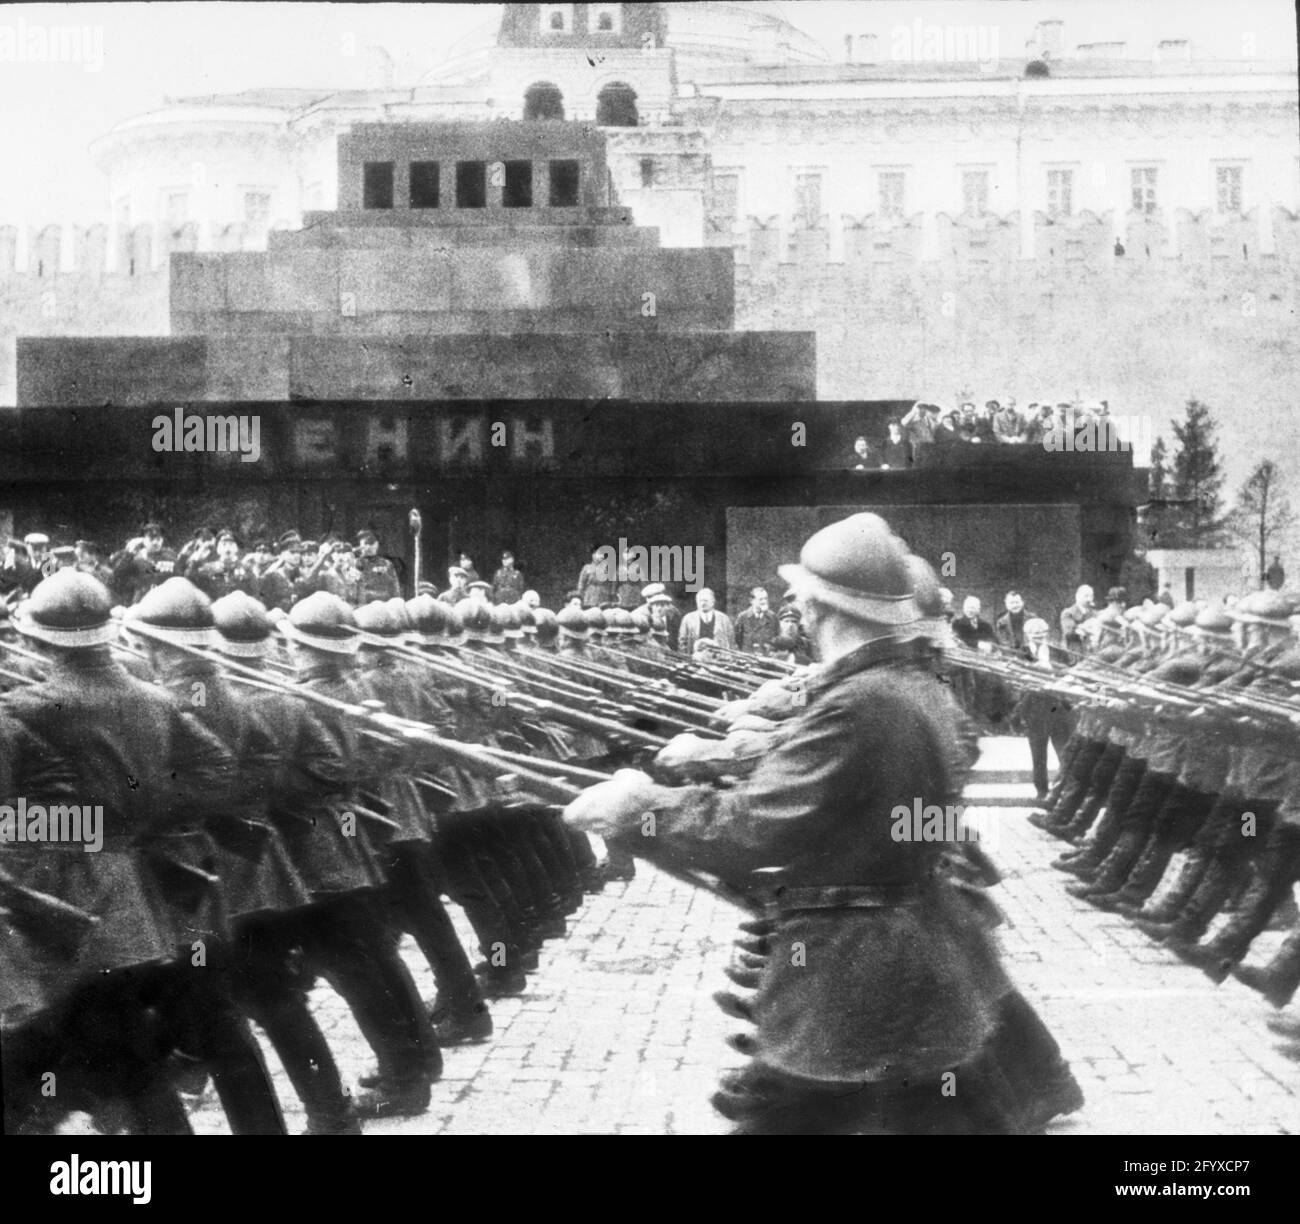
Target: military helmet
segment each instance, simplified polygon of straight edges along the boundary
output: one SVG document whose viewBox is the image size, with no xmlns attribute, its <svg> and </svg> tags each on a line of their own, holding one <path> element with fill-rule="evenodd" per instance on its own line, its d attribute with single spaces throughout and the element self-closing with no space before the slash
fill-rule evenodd
<svg viewBox="0 0 1300 1224">
<path fill-rule="evenodd" d="M 407 627 L 408 619 L 403 605 L 400 614 L 385 601 L 373 601 L 357 608 L 354 614 L 357 627 L 367 636 L 391 643 L 399 642 Z M 362 639 L 362 646 L 375 645 Z"/>
<path fill-rule="evenodd" d="M 1295 610 L 1292 599 L 1279 591 L 1261 590 L 1246 595 L 1230 608 L 1226 609 L 1226 614 L 1233 619 L 1246 623 L 1263 624 L 1279 628 L 1289 628 L 1289 618 Z"/>
<path fill-rule="evenodd" d="M 1204 609 L 1197 615 L 1193 625 L 1193 630 L 1198 634 L 1214 636 L 1226 636 L 1230 634 L 1233 624 L 1232 618 L 1223 609 Z"/>
<path fill-rule="evenodd" d="M 28 599 L 15 616 L 15 626 L 20 633 L 55 646 L 70 648 L 83 648 L 111 643 L 118 638 L 118 624 L 111 618 L 112 598 L 107 588 L 93 576 L 74 570 L 60 570 L 37 585 Z"/>
<path fill-rule="evenodd" d="M 445 642 L 448 619 L 448 606 L 430 594 L 425 593 L 416 596 L 405 604 L 413 629 L 413 636 L 419 643 L 427 645 Z"/>
<path fill-rule="evenodd" d="M 573 607 L 565 607 L 556 618 L 559 631 L 564 636 L 581 639 L 589 638 L 590 628 L 584 610 Z M 541 635 L 541 624 L 539 620 L 539 638 Z"/>
<path fill-rule="evenodd" d="M 473 601 L 463 601 L 453 608 L 453 617 L 459 620 L 459 628 L 467 641 L 488 641 L 492 628 L 492 609 L 484 603 Z"/>
<path fill-rule="evenodd" d="M 179 645 L 209 647 L 218 645 L 211 599 L 185 577 L 172 577 L 148 591 L 142 599 L 127 611 L 125 626 L 128 630 L 138 628 L 149 631 L 142 636 Z"/>
<path fill-rule="evenodd" d="M 919 619 L 904 543 L 895 536 L 883 518 L 866 512 L 833 523 L 812 535 L 803 545 L 798 564 L 779 566 L 779 574 L 804 598 L 811 597 L 850 617 L 890 625 L 908 625 Z"/>
<path fill-rule="evenodd" d="M 520 640 L 523 636 L 520 609 L 512 605 L 496 605 L 493 609 L 493 626 L 508 640 Z"/>
<path fill-rule="evenodd" d="M 360 640 L 356 618 L 351 607 L 336 595 L 321 591 L 313 594 L 295 604 L 281 623 L 282 629 L 291 640 L 313 649 L 336 654 L 355 654 L 359 647 Z"/>
<path fill-rule="evenodd" d="M 539 607 L 531 610 L 536 624 L 536 633 L 539 644 L 549 645 L 555 641 L 560 628 L 560 618 L 551 610 L 543 607 Z"/>
<path fill-rule="evenodd" d="M 261 602 L 242 591 L 236 590 L 214 602 L 212 606 L 212 617 L 217 633 L 216 646 L 222 653 L 235 657 L 250 658 L 263 657 L 267 652 L 273 624 Z"/>
</svg>

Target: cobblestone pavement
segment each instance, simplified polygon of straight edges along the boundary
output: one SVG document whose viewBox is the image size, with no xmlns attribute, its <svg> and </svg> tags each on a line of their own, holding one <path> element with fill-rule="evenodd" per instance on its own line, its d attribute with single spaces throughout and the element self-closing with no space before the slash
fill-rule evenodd
<svg viewBox="0 0 1300 1224">
<path fill-rule="evenodd" d="M 527 995 L 492 1004 L 496 1033 L 489 1043 L 450 1048 L 427 1115 L 365 1123 L 367 1134 L 724 1134 L 728 1125 L 707 1105 L 716 1072 L 741 1061 L 723 1042 L 740 1024 L 721 1015 L 709 996 L 729 984 L 723 975 L 738 910 L 640 863 L 635 881 L 610 886 L 570 919 L 567 938 L 547 942 Z M 1059 1040 L 1088 1098 L 1082 1112 L 1049 1128 L 1053 1134 L 1300 1134 L 1300 1064 L 1283 1055 L 1266 1024 L 1269 1006 L 1231 979 L 1219 988 L 1114 915 L 1104 914 L 1064 893 L 1066 877 L 1049 866 L 1062 844 L 1027 823 L 1029 788 L 1022 779 L 1024 740 L 989 740 L 967 800 L 986 806 L 994 856 L 1007 877 L 993 893 L 1008 918 L 1001 930 L 1007 966 Z M 344 1005 L 326 986 L 312 1000 L 347 1079 L 366 1071 L 371 1056 Z M 196 1131 L 223 1134 L 225 1122 L 210 1087 L 193 1111 Z M 267 1047 L 292 1130 L 305 1127 L 301 1107 Z M 409 939 L 403 950 L 424 994 L 434 993 L 427 966 Z M 1251 960 L 1265 958 L 1282 936 L 1271 932 L 1256 942 Z M 474 946 L 462 915 L 453 912 L 468 946 Z"/>
</svg>

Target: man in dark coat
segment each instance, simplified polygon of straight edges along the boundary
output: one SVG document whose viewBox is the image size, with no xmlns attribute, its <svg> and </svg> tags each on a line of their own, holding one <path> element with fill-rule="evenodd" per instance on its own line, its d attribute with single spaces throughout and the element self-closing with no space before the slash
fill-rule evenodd
<svg viewBox="0 0 1300 1224">
<path fill-rule="evenodd" d="M 1063 759 L 1065 747 L 1073 731 L 1074 721 L 1069 705 L 1059 696 L 1048 692 L 1027 690 L 1021 696 L 1013 713 L 1023 726 L 1030 747 L 1033 779 L 1038 801 L 1044 801 L 1048 793 L 1047 744 L 1051 743 L 1059 760 Z M 1019 652 L 1025 658 L 1050 673 L 1053 654 L 1048 642 L 1049 626 L 1041 618 L 1032 618 L 1024 623 L 1024 644 Z"/>
<path fill-rule="evenodd" d="M 777 615 L 770 609 L 768 593 L 763 587 L 752 588 L 750 607 L 738 616 L 735 623 L 735 637 L 737 649 L 745 652 L 766 655 L 772 654 L 780 631 Z"/>
<path fill-rule="evenodd" d="M 964 599 L 961 616 L 952 620 L 952 629 L 954 634 L 962 644 L 973 649 L 983 645 L 987 647 L 993 644 L 995 640 L 994 629 L 981 617 L 982 605 L 978 598 L 971 596 Z"/>
<path fill-rule="evenodd" d="M 757 1026 L 755 1034 L 732 1041 L 754 1061 L 727 1082 L 714 1103 L 747 1133 L 972 1133 L 1010 1129 L 978 1086 L 977 1058 L 996 1026 L 997 1001 L 1009 989 L 993 949 L 956 888 L 935 872 L 944 847 L 942 830 L 931 839 L 915 828 L 912 812 L 952 805 L 968 768 L 956 705 L 919 662 L 906 628 L 918 619 L 904 547 L 878 516 L 862 514 L 824 528 L 804 544 L 799 565 L 781 568 L 798 591 L 823 668 L 806 685 L 806 704 L 751 775 L 729 791 L 705 786 L 665 787 L 630 769 L 589 790 L 566 809 L 566 819 L 673 869 L 708 873 L 764 910 L 735 979 L 758 987 L 746 1008 Z M 946 1075 L 968 1088 L 945 1095 Z"/>
<path fill-rule="evenodd" d="M 995 623 L 995 632 L 998 643 L 1005 649 L 1015 651 L 1023 650 L 1025 643 L 1024 627 L 1027 621 L 1034 618 L 1033 614 L 1026 611 L 1023 596 L 1017 591 L 1009 591 L 1004 599 L 1005 611 Z"/>
</svg>

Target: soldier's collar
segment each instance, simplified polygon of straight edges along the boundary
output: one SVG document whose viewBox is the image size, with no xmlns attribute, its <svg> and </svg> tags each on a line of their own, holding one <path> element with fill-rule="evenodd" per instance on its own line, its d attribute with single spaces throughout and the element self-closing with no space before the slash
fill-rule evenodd
<svg viewBox="0 0 1300 1224">
<path fill-rule="evenodd" d="M 916 656 L 915 639 L 890 635 L 868 642 L 841 657 L 809 679 L 808 684 L 809 689 L 821 689 L 837 683 L 845 677 L 878 665 L 899 660 L 914 660 Z"/>
<path fill-rule="evenodd" d="M 83 673 L 89 671 L 117 671 L 127 675 L 124 667 L 114 658 L 108 646 L 70 650 L 57 650 L 49 655 L 51 673 L 60 672 Z"/>
</svg>

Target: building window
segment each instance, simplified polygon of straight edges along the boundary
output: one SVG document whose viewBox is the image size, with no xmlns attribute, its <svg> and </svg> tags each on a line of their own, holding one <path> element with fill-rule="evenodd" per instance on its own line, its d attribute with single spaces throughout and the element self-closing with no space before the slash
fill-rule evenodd
<svg viewBox="0 0 1300 1224">
<path fill-rule="evenodd" d="M 621 33 L 622 23 L 622 4 L 591 4 L 589 11 L 589 30 L 601 33 Z"/>
<path fill-rule="evenodd" d="M 459 161 L 456 166 L 456 207 L 462 209 L 477 209 L 486 207 L 486 164 L 482 161 Z"/>
<path fill-rule="evenodd" d="M 1049 217 L 1072 217 L 1073 170 L 1068 169 L 1052 169 L 1047 172 L 1047 209 Z"/>
<path fill-rule="evenodd" d="M 820 229 L 822 213 L 822 200 L 821 196 L 822 180 L 822 173 L 801 173 L 796 175 L 795 190 L 795 219 L 796 227 L 802 229 Z"/>
<path fill-rule="evenodd" d="M 394 162 L 366 162 L 363 166 L 363 209 L 392 209 L 394 198 Z"/>
<path fill-rule="evenodd" d="M 905 174 L 901 171 L 881 171 L 878 176 L 879 213 L 883 218 L 900 219 L 904 216 L 905 206 Z"/>
<path fill-rule="evenodd" d="M 1216 204 L 1217 212 L 1222 215 L 1239 215 L 1243 212 L 1242 199 L 1243 168 L 1239 166 L 1217 166 L 1216 171 Z"/>
<path fill-rule="evenodd" d="M 530 208 L 533 203 L 533 163 L 528 160 L 513 160 L 504 162 L 504 179 L 502 201 L 503 206 L 509 208 Z"/>
<path fill-rule="evenodd" d="M 644 157 L 639 160 L 640 180 L 641 188 L 651 188 L 655 185 L 656 171 L 655 159 L 650 157 Z"/>
<path fill-rule="evenodd" d="M 730 231 L 739 217 L 739 175 L 735 173 L 721 173 L 712 175 L 710 215 Z"/>
<path fill-rule="evenodd" d="M 596 122 L 598 126 L 634 127 L 638 125 L 638 114 L 635 91 L 625 83 L 615 82 L 607 85 L 598 92 Z"/>
<path fill-rule="evenodd" d="M 440 205 L 440 163 L 433 161 L 413 161 L 409 167 L 409 207 L 413 209 L 437 209 Z"/>
<path fill-rule="evenodd" d="M 579 191 L 580 173 L 578 160 L 563 159 L 549 161 L 549 203 L 551 207 L 576 207 L 579 202 Z"/>
<path fill-rule="evenodd" d="M 244 221 L 251 226 L 266 226 L 269 222 L 271 207 L 271 196 L 269 192 L 244 192 Z"/>
<path fill-rule="evenodd" d="M 562 94 L 558 87 L 548 82 L 540 82 L 529 87 L 525 95 L 524 119 L 529 121 L 546 120 L 564 120 L 564 110 Z"/>
<path fill-rule="evenodd" d="M 962 196 L 964 213 L 969 216 L 983 216 L 988 212 L 989 198 L 989 172 L 985 170 L 967 170 L 962 172 Z"/>
<path fill-rule="evenodd" d="M 1132 211 L 1148 215 L 1153 214 L 1157 211 L 1157 169 L 1153 167 L 1134 167 L 1131 171 L 1131 189 Z"/>
<path fill-rule="evenodd" d="M 573 16 L 574 6 L 570 4 L 544 4 L 540 6 L 541 15 L 540 21 L 543 34 L 554 33 L 571 33 L 573 26 Z"/>
</svg>

